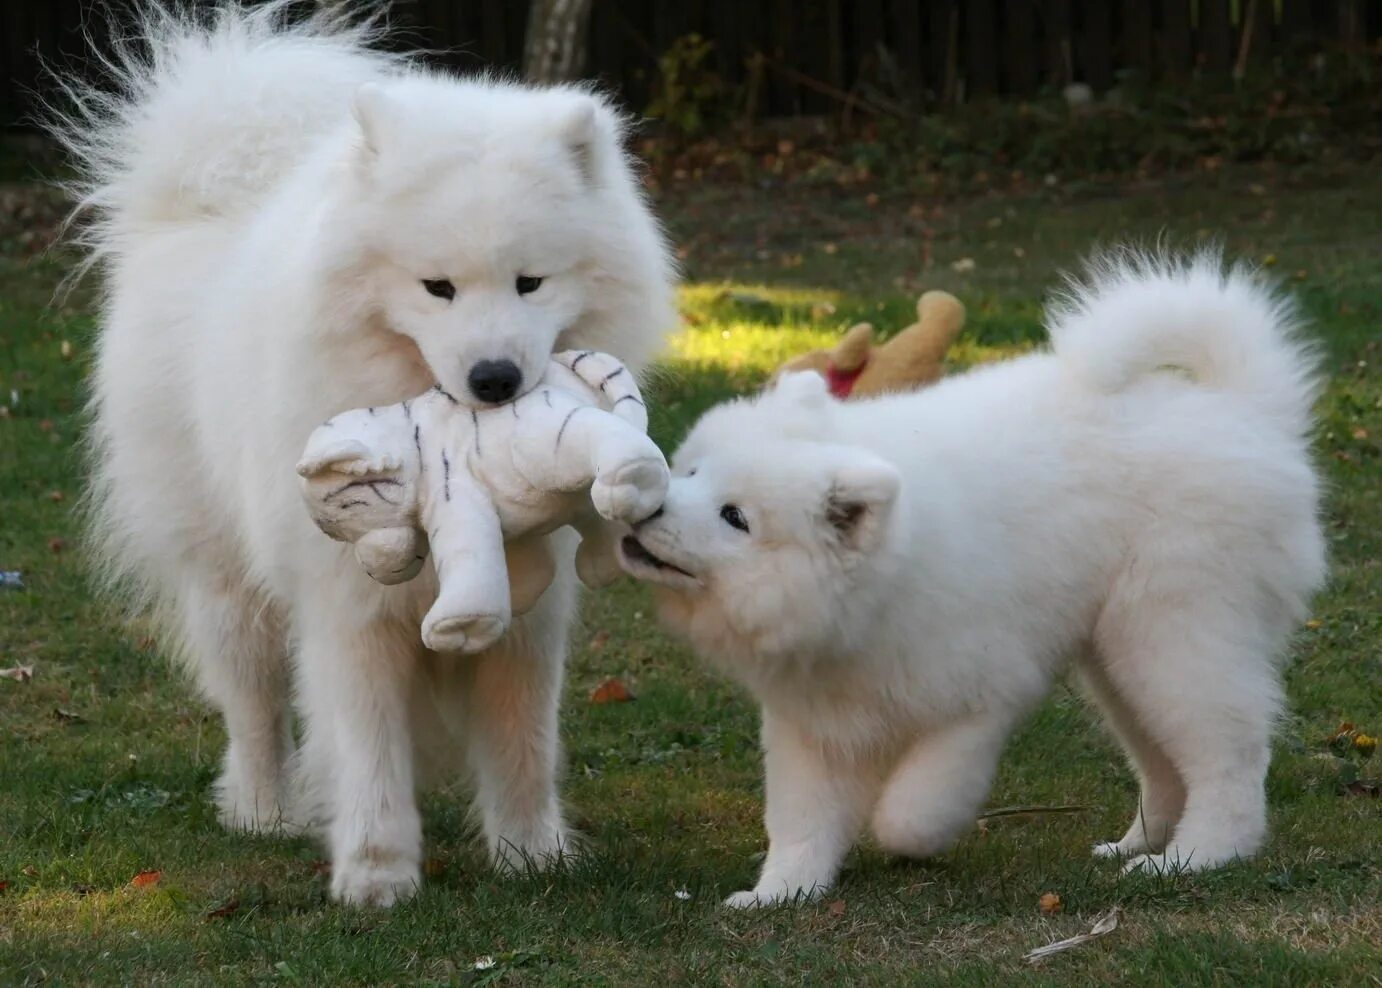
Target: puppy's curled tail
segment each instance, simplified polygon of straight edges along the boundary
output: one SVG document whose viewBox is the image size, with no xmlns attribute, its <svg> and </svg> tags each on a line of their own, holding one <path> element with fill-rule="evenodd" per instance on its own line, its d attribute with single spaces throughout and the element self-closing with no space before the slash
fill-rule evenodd
<svg viewBox="0 0 1382 988">
<path fill-rule="evenodd" d="M 1124 250 L 1097 257 L 1047 312 L 1052 349 L 1059 359 L 1089 386 L 1110 393 L 1121 391 L 1145 375 L 1167 369 L 1181 371 L 1201 387 L 1243 395 L 1280 426 L 1295 435 L 1304 435 L 1310 429 L 1310 410 L 1321 384 L 1316 351 L 1299 337 L 1300 320 L 1293 302 L 1245 266 L 1227 266 L 1217 250 L 1182 257 Z"/>
</svg>

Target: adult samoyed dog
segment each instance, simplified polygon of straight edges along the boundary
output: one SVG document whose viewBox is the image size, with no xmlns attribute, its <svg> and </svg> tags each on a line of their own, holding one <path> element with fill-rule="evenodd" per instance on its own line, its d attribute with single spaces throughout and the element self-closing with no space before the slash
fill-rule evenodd
<svg viewBox="0 0 1382 988">
<path fill-rule="evenodd" d="M 225 722 L 230 741 L 217 793 L 225 824 L 254 831 L 311 818 L 328 829 L 335 898 L 386 906 L 417 887 L 422 839 L 414 785 L 423 755 L 470 769 L 485 840 L 498 861 L 545 863 L 568 842 L 556 789 L 558 692 L 576 594 L 570 564 L 536 609 L 493 651 L 465 661 L 424 651 L 418 626 L 437 590 L 431 574 L 400 587 L 379 586 L 309 520 L 293 468 L 313 427 L 343 409 L 396 402 L 436 384 L 474 406 L 506 402 L 537 383 L 553 350 L 589 346 L 641 367 L 674 321 L 671 263 L 623 148 L 624 124 L 608 102 L 581 87 L 533 88 L 490 79 L 461 80 L 374 50 L 370 29 L 284 0 L 250 8 L 226 1 L 192 14 L 151 1 L 140 5 L 136 36 L 113 60 L 114 86 L 104 90 L 65 80 L 70 100 L 53 128 L 77 159 L 86 242 L 103 275 L 104 300 L 94 381 L 95 529 L 109 573 L 136 578 Z M 302 747 L 295 746 L 290 694 L 303 718 Z"/>
<path fill-rule="evenodd" d="M 678 450 L 666 506 L 623 540 L 625 569 L 654 583 L 662 617 L 712 662 L 746 684 L 761 704 L 769 851 L 757 886 L 728 899 L 739 907 L 813 894 L 833 883 L 843 857 L 866 824 L 885 850 L 914 857 L 943 852 L 974 822 L 1005 740 L 1070 659 L 1124 747 L 1141 782 L 1141 805 L 1127 834 L 1094 850 L 1136 866 L 1211 868 L 1257 850 L 1265 835 L 1264 785 L 1272 726 L 1283 700 L 1277 662 L 1325 572 L 1318 485 L 1307 448 L 1316 363 L 1295 336 L 1293 310 L 1246 271 L 1224 269 L 1215 256 L 1179 260 L 1127 257 L 1106 261 L 1049 316 L 1050 350 L 972 371 L 919 393 L 837 404 L 814 374 L 787 376 L 769 394 L 712 409 Z"/>
</svg>

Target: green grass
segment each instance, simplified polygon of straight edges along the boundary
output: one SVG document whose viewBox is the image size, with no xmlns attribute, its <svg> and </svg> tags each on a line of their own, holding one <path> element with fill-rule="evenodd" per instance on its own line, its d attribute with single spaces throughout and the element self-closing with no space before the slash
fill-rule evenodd
<svg viewBox="0 0 1382 988">
<path fill-rule="evenodd" d="M 1343 719 L 1382 732 L 1382 467 L 1382 331 L 1382 230 L 1375 222 L 1382 181 L 1376 169 L 1298 176 L 1253 173 L 1142 187 L 1057 189 L 1021 198 L 985 197 L 908 214 L 910 200 L 804 190 L 705 189 L 664 204 L 677 240 L 686 246 L 688 326 L 656 387 L 655 434 L 670 447 L 705 406 L 758 382 L 777 360 L 866 316 L 885 328 L 906 324 L 917 288 L 948 287 L 970 304 L 971 323 L 955 354 L 955 367 L 1021 350 L 1039 337 L 1039 304 L 1055 273 L 1099 240 L 1164 232 L 1183 242 L 1221 235 L 1235 253 L 1267 259 L 1297 287 L 1325 345 L 1332 382 L 1320 406 L 1319 461 L 1328 478 L 1333 577 L 1296 644 L 1288 678 L 1291 703 L 1269 780 L 1273 836 L 1262 857 L 1209 876 L 1125 878 L 1087 854 L 1093 841 L 1121 833 L 1136 802 L 1133 782 L 1087 707 L 1062 686 L 1010 744 L 991 804 L 1079 804 L 1086 812 L 999 820 L 932 863 L 900 863 L 866 847 L 853 854 L 838 891 L 821 903 L 749 915 L 724 913 L 718 899 L 750 882 L 763 844 L 755 711 L 740 692 L 707 672 L 656 627 L 644 589 L 625 584 L 589 598 L 576 636 L 564 713 L 568 797 L 591 854 L 553 875 L 502 878 L 488 871 L 470 836 L 461 792 L 434 793 L 425 799 L 430 880 L 417 899 L 383 915 L 329 905 L 317 845 L 305 840 L 250 838 L 221 832 L 207 802 L 224 736 L 217 719 L 167 666 L 143 628 L 120 624 L 87 589 L 71 507 L 81 487 L 79 402 L 91 347 L 92 314 L 81 299 L 49 308 L 61 260 L 28 260 L 0 228 L 0 406 L 19 396 L 0 423 L 0 569 L 24 571 L 27 590 L 0 590 L 0 667 L 33 664 L 33 682 L 0 681 L 0 936 L 0 983 L 300 983 L 879 984 L 1275 984 L 1376 983 L 1382 964 L 1382 803 L 1339 793 L 1322 741 Z M 1123 921 L 1108 937 L 1030 968 L 1021 958 L 1028 949 L 1077 932 L 1115 904 Z M 592 706 L 587 694 L 607 676 L 622 676 L 638 694 L 634 703 Z M 1062 896 L 1063 913 L 1044 917 L 1036 900 L 1050 890 Z M 132 876 L 160 869 L 159 884 L 132 888 Z M 968 275 L 950 268 L 964 256 L 976 261 Z"/>
</svg>

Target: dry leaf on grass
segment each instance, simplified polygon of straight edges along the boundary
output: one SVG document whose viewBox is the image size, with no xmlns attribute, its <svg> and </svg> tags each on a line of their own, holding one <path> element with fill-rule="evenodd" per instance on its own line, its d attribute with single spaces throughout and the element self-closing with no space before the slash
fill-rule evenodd
<svg viewBox="0 0 1382 988">
<path fill-rule="evenodd" d="M 604 704 L 626 702 L 634 700 L 635 696 L 623 682 L 616 678 L 611 678 L 602 683 L 591 693 L 590 702 L 594 704 Z"/>
<path fill-rule="evenodd" d="M 1024 955 L 1024 959 L 1031 963 L 1036 963 L 1052 955 L 1072 949 L 1113 932 L 1118 926 L 1121 911 L 1116 907 L 1101 915 L 1087 933 L 1083 933 L 1036 948 Z"/>
<path fill-rule="evenodd" d="M 1042 913 L 1048 915 L 1053 915 L 1062 911 L 1063 907 L 1063 903 L 1060 896 L 1054 892 L 1047 892 L 1040 896 L 1038 903 L 1039 908 Z"/>
<path fill-rule="evenodd" d="M 34 667 L 31 665 L 22 665 L 5 669 L 0 669 L 0 678 L 8 679 L 20 682 L 28 682 L 32 680 Z"/>
<path fill-rule="evenodd" d="M 59 721 L 65 723 L 80 723 L 85 721 L 85 718 L 81 715 L 72 711 L 60 708 L 54 708 L 54 717 Z"/>
<path fill-rule="evenodd" d="M 130 886 L 138 888 L 146 888 L 158 884 L 161 880 L 162 874 L 161 870 L 146 870 L 138 873 L 130 880 Z"/>
<path fill-rule="evenodd" d="M 240 903 L 238 899 L 233 898 L 220 905 L 209 910 L 205 915 L 205 919 L 211 919 L 226 918 L 232 915 L 240 909 Z"/>
<path fill-rule="evenodd" d="M 830 915 L 836 917 L 840 917 L 844 915 L 846 911 L 846 904 L 844 900 L 834 900 L 827 905 L 827 910 Z"/>
</svg>

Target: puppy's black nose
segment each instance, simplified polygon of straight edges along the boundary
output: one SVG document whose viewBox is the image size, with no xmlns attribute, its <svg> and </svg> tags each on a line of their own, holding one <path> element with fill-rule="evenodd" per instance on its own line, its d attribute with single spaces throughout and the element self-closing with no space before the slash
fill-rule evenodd
<svg viewBox="0 0 1382 988">
<path fill-rule="evenodd" d="M 468 384 L 472 393 L 478 400 L 488 403 L 500 403 L 513 398 L 518 392 L 522 382 L 522 371 L 513 361 L 505 360 L 483 360 L 473 366 L 468 377 Z"/>
</svg>

